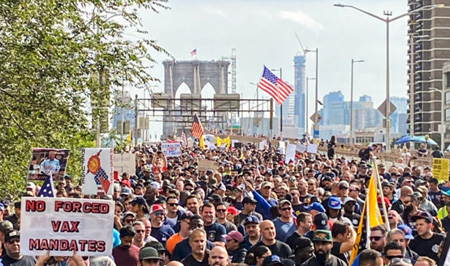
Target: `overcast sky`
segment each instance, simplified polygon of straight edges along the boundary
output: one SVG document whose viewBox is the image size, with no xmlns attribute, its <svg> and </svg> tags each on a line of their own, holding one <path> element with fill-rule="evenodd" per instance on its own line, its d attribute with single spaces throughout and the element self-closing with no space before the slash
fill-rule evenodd
<svg viewBox="0 0 450 266">
<path fill-rule="evenodd" d="M 350 8 L 340 8 L 332 6 L 339 1 L 317 0 L 169 0 L 170 10 L 163 10 L 158 14 L 148 11 L 142 11 L 144 27 L 149 33 L 150 38 L 157 40 L 158 44 L 165 48 L 178 60 L 191 60 L 190 51 L 196 48 L 198 60 L 217 60 L 231 55 L 232 48 L 237 48 L 237 91 L 247 97 L 255 97 L 255 87 L 249 82 L 257 82 L 262 73 L 263 65 L 273 68 L 283 68 L 283 80 L 294 83 L 293 57 L 301 52 L 301 48 L 295 36 L 297 32 L 304 47 L 311 49 L 319 48 L 319 99 L 329 92 L 341 90 L 348 101 L 350 97 L 350 79 L 351 59 L 363 59 L 364 63 L 355 64 L 354 80 L 355 100 L 364 94 L 372 96 L 376 108 L 386 98 L 385 90 L 386 24 L 376 19 Z M 390 27 L 391 95 L 406 97 L 407 45 L 407 17 L 391 23 Z M 393 17 L 408 12 L 407 0 L 343 0 L 342 4 L 353 5 L 382 17 L 384 10 L 392 11 Z M 310 52 L 307 56 L 306 71 L 308 77 L 315 77 L 315 54 Z M 161 63 L 166 57 L 160 54 L 155 56 L 159 63 L 152 70 L 153 75 L 163 80 L 163 67 Z M 156 90 L 163 91 L 162 82 Z M 311 81 L 310 88 L 315 85 Z"/>
</svg>

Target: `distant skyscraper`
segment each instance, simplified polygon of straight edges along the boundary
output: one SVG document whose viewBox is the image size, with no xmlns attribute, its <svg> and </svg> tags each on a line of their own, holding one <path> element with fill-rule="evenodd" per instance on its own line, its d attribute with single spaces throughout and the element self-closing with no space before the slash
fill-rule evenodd
<svg viewBox="0 0 450 266">
<path fill-rule="evenodd" d="M 294 87 L 294 94 L 295 92 L 294 101 L 294 112 L 295 126 L 299 128 L 303 131 L 306 131 L 305 126 L 305 87 L 304 89 L 305 81 L 305 56 L 295 56 L 294 59 L 295 82 Z"/>
<path fill-rule="evenodd" d="M 319 121 L 319 125 L 329 125 L 330 123 L 330 116 L 331 112 L 330 109 L 333 103 L 342 103 L 344 100 L 344 95 L 340 92 L 342 91 L 338 91 L 336 92 L 332 92 L 324 96 L 323 101 L 323 111 L 321 114 L 322 118 L 320 122 Z"/>
<path fill-rule="evenodd" d="M 407 98 L 403 97 L 391 97 L 391 102 L 396 106 L 396 110 L 392 113 L 391 118 L 391 132 L 393 133 L 397 133 L 406 134 L 407 132 L 406 118 L 407 116 Z"/>
</svg>

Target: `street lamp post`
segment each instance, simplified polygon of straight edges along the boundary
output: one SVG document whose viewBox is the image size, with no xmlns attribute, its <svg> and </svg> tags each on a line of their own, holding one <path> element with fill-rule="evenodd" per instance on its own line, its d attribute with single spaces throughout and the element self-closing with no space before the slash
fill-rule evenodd
<svg viewBox="0 0 450 266">
<path fill-rule="evenodd" d="M 305 126 L 307 135 L 309 138 L 309 112 L 308 105 L 309 89 L 309 84 L 308 86 L 310 80 L 315 80 L 315 78 L 311 78 L 307 77 L 306 80 L 306 84 L 305 107 L 305 115 L 306 113 Z"/>
<path fill-rule="evenodd" d="M 386 119 L 386 137 L 387 151 L 390 152 L 390 89 L 389 84 L 390 80 L 389 73 L 390 73 L 389 68 L 389 23 L 395 21 L 401 18 L 423 10 L 428 10 L 432 9 L 436 7 L 442 7 L 442 4 L 436 5 L 424 6 L 422 7 L 392 18 L 388 16 L 392 16 L 392 12 L 385 11 L 384 14 L 386 17 L 386 19 L 361 9 L 351 5 L 338 4 L 334 4 L 335 7 L 342 7 L 342 8 L 346 7 L 351 8 L 370 16 L 386 23 L 386 105 L 385 109 L 386 115 L 385 113 Z"/>
<path fill-rule="evenodd" d="M 356 60 L 352 59 L 351 62 L 351 87 L 350 112 L 350 143 L 352 147 L 354 145 L 353 130 L 353 94 L 354 90 L 353 90 L 354 72 L 354 63 L 360 63 L 365 61 L 363 60 Z"/>
</svg>

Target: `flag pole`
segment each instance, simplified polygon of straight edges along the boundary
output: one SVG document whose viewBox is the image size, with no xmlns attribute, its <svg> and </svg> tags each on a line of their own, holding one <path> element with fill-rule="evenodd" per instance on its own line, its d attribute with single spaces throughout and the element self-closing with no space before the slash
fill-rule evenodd
<svg viewBox="0 0 450 266">
<path fill-rule="evenodd" d="M 375 159 L 377 158 L 375 157 L 376 158 L 372 159 L 373 167 L 376 174 L 376 178 L 377 186 L 380 192 L 381 201 L 382 203 L 383 212 L 383 216 L 385 221 L 385 225 L 388 231 L 390 231 L 390 227 L 388 217 L 386 205 L 384 199 L 384 195 L 381 183 L 377 165 Z"/>
</svg>

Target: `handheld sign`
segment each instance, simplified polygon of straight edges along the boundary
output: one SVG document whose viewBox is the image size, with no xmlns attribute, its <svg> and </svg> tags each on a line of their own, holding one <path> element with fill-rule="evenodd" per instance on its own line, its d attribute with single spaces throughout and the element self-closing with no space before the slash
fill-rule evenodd
<svg viewBox="0 0 450 266">
<path fill-rule="evenodd" d="M 446 181 L 449 179 L 449 159 L 443 158 L 433 158 L 432 167 L 432 175 L 439 180 Z"/>
<path fill-rule="evenodd" d="M 22 255 L 29 255 L 33 256 L 45 254 L 48 249 L 51 256 L 72 256 L 74 251 L 80 256 L 110 256 L 112 249 L 112 233 L 113 225 L 114 205 L 113 201 L 93 199 L 49 198 L 27 197 L 23 197 L 21 202 L 22 206 L 21 217 L 21 224 L 20 251 Z"/>
<path fill-rule="evenodd" d="M 32 155 L 29 167 L 28 174 L 28 180 L 45 180 L 48 176 L 52 175 L 54 180 L 62 180 L 64 176 L 69 155 L 69 150 L 65 149 L 39 148 L 33 148 Z"/>
<path fill-rule="evenodd" d="M 173 157 L 177 157 L 181 156 L 181 144 L 178 142 L 168 143 L 170 142 L 165 142 L 161 144 L 161 149 L 166 158 Z"/>
<path fill-rule="evenodd" d="M 105 194 L 112 195 L 113 188 L 112 184 L 113 180 L 113 163 L 114 153 L 113 149 L 107 148 L 83 148 L 82 151 L 82 177 L 81 181 L 83 194 L 88 195 L 97 195 L 99 191 L 103 190 Z"/>
<path fill-rule="evenodd" d="M 294 144 L 287 144 L 285 158 L 285 162 L 287 165 L 290 161 L 295 162 L 296 145 Z"/>
</svg>

